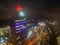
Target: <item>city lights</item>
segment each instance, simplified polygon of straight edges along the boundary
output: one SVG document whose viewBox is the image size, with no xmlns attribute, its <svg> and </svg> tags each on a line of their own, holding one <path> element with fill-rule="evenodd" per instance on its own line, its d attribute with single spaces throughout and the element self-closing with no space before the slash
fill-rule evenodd
<svg viewBox="0 0 60 45">
<path fill-rule="evenodd" d="M 3 40 L 1 40 L 1 43 L 5 41 Z"/>
<path fill-rule="evenodd" d="M 47 23 L 41 22 L 39 22 L 38 25 L 45 26 L 46 24 Z"/>
<path fill-rule="evenodd" d="M 0 43 L 3 43 L 4 42 L 4 38 L 2 36 L 0 39 Z"/>
<path fill-rule="evenodd" d="M 28 32 L 27 39 L 29 39 L 33 37 L 34 36 L 34 32 L 32 30 Z"/>
<path fill-rule="evenodd" d="M 5 27 L 0 27 L 0 35 L 1 33 L 0 38 L 0 44 L 2 45 L 6 45 L 5 42 L 7 43 L 9 41 L 10 43 L 11 35 L 10 37 L 11 33 L 10 26 L 3 26 Z"/>
<path fill-rule="evenodd" d="M 19 37 L 18 35 L 17 40 L 20 39 L 20 35 Z"/>
</svg>

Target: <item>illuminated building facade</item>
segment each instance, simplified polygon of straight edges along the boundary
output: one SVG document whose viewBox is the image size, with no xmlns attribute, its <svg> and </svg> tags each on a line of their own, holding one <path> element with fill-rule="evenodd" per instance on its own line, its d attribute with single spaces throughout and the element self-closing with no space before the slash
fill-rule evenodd
<svg viewBox="0 0 60 45">
<path fill-rule="evenodd" d="M 6 45 L 11 42 L 11 37 L 12 37 L 11 33 L 11 29 L 10 26 L 0 26 L 0 44 L 5 45 Z"/>
</svg>

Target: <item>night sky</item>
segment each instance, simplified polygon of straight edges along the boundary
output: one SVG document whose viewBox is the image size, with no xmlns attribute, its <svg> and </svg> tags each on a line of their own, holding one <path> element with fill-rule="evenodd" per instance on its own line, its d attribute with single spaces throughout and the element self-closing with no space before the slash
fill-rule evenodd
<svg viewBox="0 0 60 45">
<path fill-rule="evenodd" d="M 10 6 L 13 4 L 20 4 L 24 6 L 26 5 L 29 6 L 42 7 L 55 7 L 60 5 L 60 1 L 58 0 L 0 0 L 0 5 L 3 6 L 1 5 L 9 7 Z"/>
<path fill-rule="evenodd" d="M 37 12 L 41 10 L 47 10 L 48 8 L 57 8 L 60 7 L 60 1 L 57 0 L 0 0 L 0 19 L 6 19 L 9 18 L 11 16 L 13 17 L 12 15 L 15 15 L 14 13 L 16 13 L 14 12 L 15 10 L 12 9 L 15 8 L 17 5 L 20 5 L 24 7 L 27 7 L 29 9 L 33 10 L 33 11 L 37 11 Z M 8 15 L 9 15 L 9 16 Z M 8 17 L 7 16 L 8 16 Z M 15 17 L 15 16 L 14 17 Z"/>
</svg>

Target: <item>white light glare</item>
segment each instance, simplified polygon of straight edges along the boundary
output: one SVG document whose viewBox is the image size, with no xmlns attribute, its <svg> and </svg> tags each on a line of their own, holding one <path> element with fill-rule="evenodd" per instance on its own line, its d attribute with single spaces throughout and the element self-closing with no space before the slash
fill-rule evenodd
<svg viewBox="0 0 60 45">
<path fill-rule="evenodd" d="M 4 39 L 2 37 L 0 42 L 3 43 L 4 41 Z"/>
<path fill-rule="evenodd" d="M 22 17 L 24 17 L 24 12 L 22 11 L 23 12 L 19 12 L 19 15 Z"/>
<path fill-rule="evenodd" d="M 19 37 L 18 35 L 17 40 L 20 39 L 20 35 Z"/>
<path fill-rule="evenodd" d="M 44 25 L 47 25 L 43 22 L 39 22 L 38 25 L 46 26 Z"/>
<path fill-rule="evenodd" d="M 33 33 L 34 32 L 30 31 L 27 36 L 27 39 L 31 37 Z"/>
</svg>

